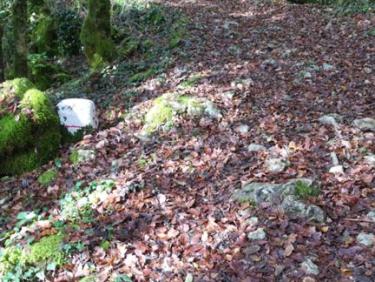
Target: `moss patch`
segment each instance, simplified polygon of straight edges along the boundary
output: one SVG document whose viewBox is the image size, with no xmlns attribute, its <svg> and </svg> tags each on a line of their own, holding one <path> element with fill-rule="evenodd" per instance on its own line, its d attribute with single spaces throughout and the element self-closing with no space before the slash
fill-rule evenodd
<svg viewBox="0 0 375 282">
<path fill-rule="evenodd" d="M 0 175 L 10 175 L 19 174 L 33 169 L 50 160 L 55 154 L 60 144 L 61 137 L 59 129 L 59 121 L 54 109 L 47 96 L 42 92 L 36 89 L 30 89 L 23 93 L 26 89 L 33 85 L 28 81 L 20 78 L 19 80 L 10 82 L 4 82 L 5 86 L 1 88 L 3 91 L 2 97 L 11 97 L 23 97 L 19 102 L 17 98 L 11 102 L 16 110 L 12 111 L 0 112 L 0 143 Z M 7 92 L 4 92 L 6 89 L 11 89 Z"/>
<path fill-rule="evenodd" d="M 57 175 L 57 171 L 55 169 L 52 169 L 48 170 L 43 173 L 38 177 L 38 181 L 41 185 L 46 186 L 50 185 L 55 179 Z"/>
<path fill-rule="evenodd" d="M 315 197 L 319 195 L 320 191 L 319 189 L 314 186 L 309 185 L 309 184 L 302 181 L 297 181 L 295 184 L 295 195 L 300 198 L 303 199 L 305 199 L 309 197 Z"/>
<path fill-rule="evenodd" d="M 143 132 L 141 135 L 149 135 L 156 131 L 160 129 L 165 130 L 169 130 L 173 125 L 173 120 L 176 116 L 185 114 L 191 117 L 200 116 L 206 113 L 211 117 L 215 117 L 211 112 L 212 109 L 214 109 L 217 116 L 218 111 L 211 102 L 205 100 L 190 96 L 180 95 L 172 93 L 167 93 L 154 100 L 153 105 L 146 114 L 144 119 L 144 123 Z"/>
<path fill-rule="evenodd" d="M 173 109 L 166 99 L 165 100 L 163 96 L 155 100 L 154 103 L 153 107 L 149 110 L 145 116 L 145 125 L 144 129 L 147 133 L 151 133 L 162 127 L 167 128 L 171 127 L 173 123 L 174 110 Z"/>
<path fill-rule="evenodd" d="M 15 79 L 6 81 L 0 85 L 0 98 L 4 95 L 10 95 L 15 96 L 21 99 L 23 98 L 23 94 L 28 90 L 33 88 L 34 86 L 32 82 L 26 78 L 17 78 Z"/>
<path fill-rule="evenodd" d="M 63 235 L 59 234 L 43 237 L 40 241 L 35 243 L 30 246 L 30 251 L 25 254 L 25 260 L 30 263 L 36 264 L 41 263 L 53 262 L 57 265 L 61 265 L 64 261 L 64 254 L 62 250 L 63 236 Z"/>
<path fill-rule="evenodd" d="M 60 234 L 44 237 L 37 242 L 31 245 L 27 245 L 23 247 L 17 246 L 11 246 L 1 250 L 0 248 L 0 280 L 3 281 L 37 281 L 37 274 L 46 270 L 48 264 L 52 264 L 55 266 L 61 266 L 65 261 L 65 255 L 62 249 L 63 243 L 63 235 Z"/>
</svg>

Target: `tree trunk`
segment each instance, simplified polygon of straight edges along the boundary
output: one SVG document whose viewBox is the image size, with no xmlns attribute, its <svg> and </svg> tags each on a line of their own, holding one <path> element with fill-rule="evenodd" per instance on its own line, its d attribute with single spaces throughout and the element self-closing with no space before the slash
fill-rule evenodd
<svg viewBox="0 0 375 282">
<path fill-rule="evenodd" d="M 115 49 L 111 37 L 111 4 L 110 0 L 88 0 L 88 13 L 83 24 L 80 35 L 81 41 L 84 47 L 85 53 L 90 65 L 93 69 L 100 68 L 101 65 L 106 62 L 110 62 L 115 56 Z"/>
<path fill-rule="evenodd" d="M 3 26 L 0 22 L 0 83 L 4 81 L 4 67 L 3 50 L 2 42 L 3 34 Z"/>
<path fill-rule="evenodd" d="M 12 7 L 12 22 L 13 26 L 14 48 L 14 77 L 27 77 L 27 56 L 28 52 L 27 47 L 27 0 L 15 0 Z"/>
</svg>

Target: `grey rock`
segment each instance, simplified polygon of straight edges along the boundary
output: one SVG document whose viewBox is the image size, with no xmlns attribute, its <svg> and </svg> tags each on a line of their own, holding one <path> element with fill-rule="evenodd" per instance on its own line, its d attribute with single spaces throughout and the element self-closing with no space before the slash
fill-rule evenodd
<svg viewBox="0 0 375 282">
<path fill-rule="evenodd" d="M 331 152 L 330 157 L 331 155 L 332 164 L 335 166 L 339 165 L 339 161 L 337 156 L 335 152 Z"/>
<path fill-rule="evenodd" d="M 256 226 L 258 223 L 258 218 L 256 217 L 252 217 L 250 218 L 245 222 L 249 223 L 247 224 L 251 226 Z"/>
<path fill-rule="evenodd" d="M 283 198 L 289 195 L 294 195 L 296 183 L 299 181 L 309 186 L 313 185 L 313 180 L 306 178 L 300 178 L 291 180 L 286 183 L 279 184 L 267 183 L 253 182 L 247 183 L 243 185 L 242 189 L 236 191 L 233 196 L 234 199 L 240 202 L 252 202 L 258 204 L 265 202 L 271 202 L 276 200 L 281 197 Z"/>
<path fill-rule="evenodd" d="M 364 157 L 365 162 L 371 166 L 375 167 L 375 154 L 371 154 Z"/>
<path fill-rule="evenodd" d="M 237 132 L 243 134 L 245 134 L 249 132 L 250 128 L 249 126 L 245 124 L 242 124 L 240 125 L 235 128 L 236 133 Z"/>
<path fill-rule="evenodd" d="M 332 65 L 327 63 L 323 63 L 323 70 L 326 71 L 330 71 L 334 69 L 335 67 Z"/>
<path fill-rule="evenodd" d="M 77 162 L 80 163 L 91 161 L 95 159 L 96 157 L 96 151 L 91 149 L 78 149 L 77 152 Z"/>
<path fill-rule="evenodd" d="M 287 166 L 287 162 L 285 160 L 278 158 L 271 158 L 266 160 L 265 164 L 267 171 L 274 173 L 279 173 L 285 170 Z"/>
<path fill-rule="evenodd" d="M 265 146 L 258 144 L 253 143 L 249 145 L 247 149 L 248 149 L 249 152 L 256 152 L 265 151 L 267 150 Z"/>
<path fill-rule="evenodd" d="M 270 203 L 281 203 L 280 206 L 291 219 L 302 218 L 309 221 L 324 222 L 326 217 L 324 211 L 319 207 L 315 205 L 307 204 L 297 199 L 296 195 L 296 183 L 299 181 L 309 186 L 313 186 L 313 180 L 306 178 L 300 178 L 298 179 L 294 179 L 282 184 L 265 183 L 253 182 L 245 184 L 241 190 L 236 191 L 233 195 L 233 199 L 240 202 L 250 202 L 258 205 L 265 202 Z"/>
<path fill-rule="evenodd" d="M 334 174 L 342 174 L 344 173 L 344 169 L 343 166 L 339 165 L 335 166 L 334 166 L 329 169 L 329 173 Z"/>
<path fill-rule="evenodd" d="M 325 220 L 325 214 L 323 210 L 319 207 L 315 205 L 310 204 L 306 204 L 301 201 L 297 200 L 294 196 L 290 195 L 286 197 L 285 197 L 281 205 L 284 211 L 290 218 L 294 219 L 299 218 L 303 218 L 309 221 L 322 222 L 326 221 Z"/>
<path fill-rule="evenodd" d="M 277 193 L 278 193 L 277 189 L 281 186 L 277 184 L 253 182 L 246 185 L 240 190 L 236 191 L 233 196 L 234 199 L 240 202 L 254 202 L 255 204 L 259 204 L 263 202 L 271 202 L 274 198 Z"/>
<path fill-rule="evenodd" d="M 214 103 L 210 101 L 206 101 L 204 104 L 205 108 L 204 110 L 207 115 L 212 118 L 218 119 L 222 117 L 222 116 L 219 109 L 216 107 Z"/>
<path fill-rule="evenodd" d="M 343 121 L 342 117 L 340 115 L 333 113 L 325 115 L 324 115 L 319 118 L 318 120 L 321 124 L 325 125 L 329 125 L 332 126 L 337 127 L 339 123 Z"/>
<path fill-rule="evenodd" d="M 373 211 L 369 211 L 369 214 L 368 212 L 367 216 L 371 221 L 375 222 L 375 210 L 371 210 Z"/>
<path fill-rule="evenodd" d="M 306 274 L 317 275 L 320 273 L 318 266 L 314 263 L 313 262 L 310 258 L 307 258 L 301 265 L 301 267 Z"/>
<path fill-rule="evenodd" d="M 374 245 L 375 241 L 375 235 L 371 233 L 367 233 L 361 232 L 357 237 L 357 241 L 358 243 L 367 247 L 370 247 Z"/>
<path fill-rule="evenodd" d="M 193 274 L 189 273 L 186 275 L 185 282 L 193 282 L 194 280 Z"/>
<path fill-rule="evenodd" d="M 375 132 L 375 119 L 371 118 L 363 118 L 361 119 L 357 119 L 353 121 L 353 125 L 363 131 L 370 131 Z"/>
<path fill-rule="evenodd" d="M 375 222 L 375 210 L 370 211 L 367 215 L 367 216 L 371 221 Z"/>
<path fill-rule="evenodd" d="M 264 240 L 266 238 L 266 234 L 263 228 L 259 228 L 254 231 L 250 232 L 249 232 L 247 236 L 249 240 Z"/>
</svg>

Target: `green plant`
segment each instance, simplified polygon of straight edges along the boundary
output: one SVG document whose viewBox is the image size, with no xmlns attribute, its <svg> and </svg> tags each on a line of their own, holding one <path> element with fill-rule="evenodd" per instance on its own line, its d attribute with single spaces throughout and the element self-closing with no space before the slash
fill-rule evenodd
<svg viewBox="0 0 375 282">
<path fill-rule="evenodd" d="M 197 85 L 202 78 L 202 75 L 200 74 L 194 74 L 190 76 L 189 75 L 188 79 L 187 79 L 181 83 L 180 83 L 179 87 L 184 88 L 182 89 L 188 88 L 195 87 L 193 86 Z"/>
<path fill-rule="evenodd" d="M 91 182 L 89 186 L 83 189 L 81 187 L 81 183 L 79 182 L 76 184 L 75 189 L 71 192 L 66 194 L 60 201 L 61 212 L 61 216 L 63 220 L 75 222 L 80 221 L 87 222 L 91 222 L 94 220 L 93 215 L 94 211 L 94 207 L 108 195 L 110 191 L 114 186 L 114 182 L 111 180 L 102 180 L 100 181 L 95 181 Z"/>
<path fill-rule="evenodd" d="M 65 262 L 65 256 L 62 250 L 63 237 L 62 233 L 41 238 L 39 241 L 32 244 L 21 247 L 22 246 L 11 246 L 4 249 L 0 249 L 0 281 L 27 281 L 44 280 L 46 272 L 54 270 Z"/>
<path fill-rule="evenodd" d="M 311 186 L 302 181 L 297 181 L 295 185 L 295 192 L 296 196 L 300 198 L 305 199 L 309 197 L 313 197 L 318 196 L 320 192 L 319 189 L 313 186 Z"/>
</svg>

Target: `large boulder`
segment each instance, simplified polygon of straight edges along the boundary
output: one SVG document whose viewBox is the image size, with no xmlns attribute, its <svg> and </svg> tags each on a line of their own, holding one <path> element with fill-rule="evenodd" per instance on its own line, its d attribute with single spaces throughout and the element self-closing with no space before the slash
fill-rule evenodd
<svg viewBox="0 0 375 282">
<path fill-rule="evenodd" d="M 34 88 L 33 84 L 28 80 L 24 78 L 20 78 L 9 81 L 7 81 L 0 85 L 0 175 L 14 175 L 29 171 L 43 164 L 53 158 L 60 144 L 60 138 L 59 121 L 54 109 L 47 96 L 42 92 Z"/>
</svg>

